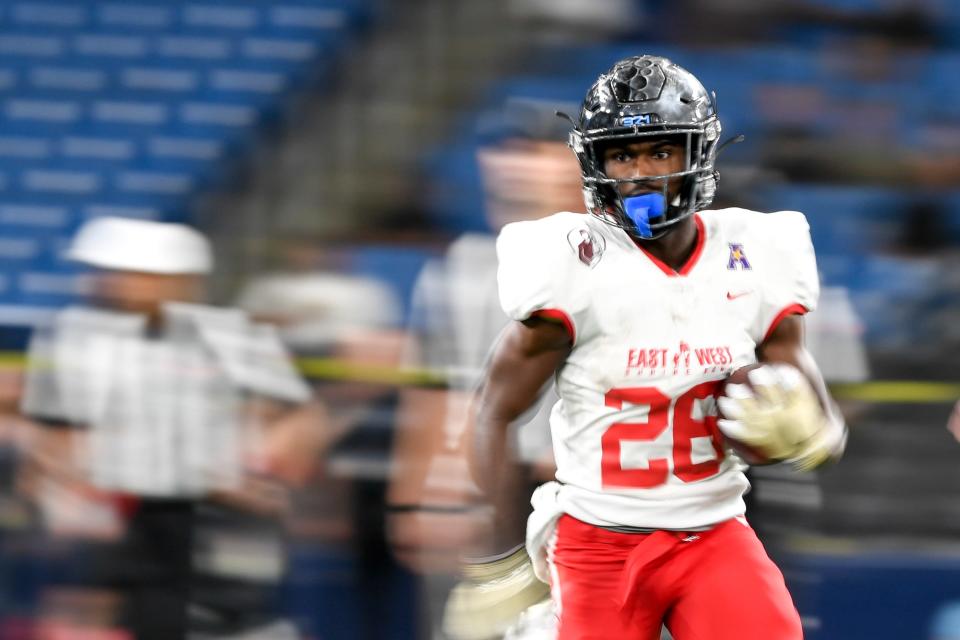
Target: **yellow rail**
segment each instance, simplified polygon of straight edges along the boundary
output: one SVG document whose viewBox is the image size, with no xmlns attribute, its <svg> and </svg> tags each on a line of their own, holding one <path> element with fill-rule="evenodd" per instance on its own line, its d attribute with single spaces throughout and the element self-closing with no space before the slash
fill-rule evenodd
<svg viewBox="0 0 960 640">
<path fill-rule="evenodd" d="M 951 403 L 960 399 L 960 382 L 901 380 L 874 380 L 861 383 L 841 383 L 831 384 L 830 389 L 836 399 L 855 400 L 873 403 L 897 403 L 902 404 Z M 395 386 L 444 386 L 445 380 L 441 374 L 427 370 L 359 365 L 332 358 L 297 358 L 296 363 L 302 374 L 308 378 L 318 380 L 371 383 Z M 19 352 L 0 352 L 0 369 L 21 369 L 24 365 L 24 354 Z"/>
</svg>

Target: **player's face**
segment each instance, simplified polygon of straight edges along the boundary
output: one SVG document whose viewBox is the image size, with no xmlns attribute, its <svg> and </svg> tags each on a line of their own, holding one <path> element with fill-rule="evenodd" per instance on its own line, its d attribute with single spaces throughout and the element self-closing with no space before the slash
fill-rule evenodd
<svg viewBox="0 0 960 640">
<path fill-rule="evenodd" d="M 685 145 L 671 138 L 652 138 L 654 139 L 616 142 L 605 148 L 602 152 L 603 169 L 607 177 L 617 179 L 635 179 L 681 172 L 686 168 Z M 622 196 L 627 197 L 652 192 L 662 192 L 664 180 L 649 180 L 642 182 L 620 184 L 618 188 Z M 675 177 L 668 180 L 668 200 L 671 200 L 678 194 L 683 177 Z"/>
<path fill-rule="evenodd" d="M 178 275 L 164 275 L 122 271 L 106 270 L 98 273 L 95 282 L 95 293 L 102 303 L 119 310 L 156 316 L 162 304 L 173 301 L 186 302 L 195 302 L 201 298 L 202 282 L 198 276 Z"/>
</svg>

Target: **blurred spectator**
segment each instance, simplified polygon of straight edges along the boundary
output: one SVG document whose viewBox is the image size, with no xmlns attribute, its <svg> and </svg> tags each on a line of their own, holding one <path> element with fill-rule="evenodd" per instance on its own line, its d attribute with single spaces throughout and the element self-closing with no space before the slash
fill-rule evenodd
<svg viewBox="0 0 960 640">
<path fill-rule="evenodd" d="M 249 637 L 296 638 L 296 629 L 275 619 L 273 590 L 285 570 L 279 517 L 286 508 L 284 483 L 301 481 L 304 456 L 318 447 L 322 416 L 272 328 L 250 322 L 241 311 L 203 306 L 203 278 L 214 266 L 205 237 L 185 226 L 115 218 L 98 218 L 81 228 L 68 252 L 71 259 L 94 268 L 91 305 L 69 307 L 32 338 L 21 409 L 32 425 L 28 449 L 32 464 L 25 482 L 38 503 L 52 538 L 69 541 L 64 580 L 46 595 L 46 613 L 77 629 L 92 626 L 124 630 L 137 639 L 175 640 L 193 632 L 211 638 L 270 629 Z M 90 606 L 102 613 L 91 617 Z"/>
<path fill-rule="evenodd" d="M 477 492 L 465 463 L 463 435 L 471 398 L 489 349 L 508 320 L 497 301 L 495 235 L 468 233 L 453 242 L 443 260 L 429 263 L 420 275 L 414 295 L 407 365 L 424 369 L 445 381 L 445 389 L 423 387 L 404 389 L 398 414 L 394 461 L 388 497 L 390 507 L 389 532 L 395 555 L 406 565 L 423 575 L 428 623 L 432 628 L 421 637 L 443 638 L 438 625 L 447 593 L 456 581 L 460 556 L 479 546 L 489 526 L 487 511 L 477 502 Z M 496 143 L 480 147 L 477 156 L 485 192 L 485 211 L 492 233 L 511 221 L 540 218 L 558 211 L 580 211 L 583 207 L 579 172 L 574 155 L 561 140 L 569 125 L 554 115 L 552 104 L 513 105 L 526 111 L 523 118 L 506 118 L 514 124 Z M 533 477 L 542 480 L 553 477 L 548 418 L 557 395 L 550 388 L 535 415 L 528 415 L 517 432 L 519 455 L 531 465 Z"/>
<path fill-rule="evenodd" d="M 330 353 L 345 341 L 364 344 L 375 335 L 389 333 L 400 324 L 399 307 L 396 297 L 386 284 L 366 277 L 334 271 L 301 272 L 271 273 L 256 278 L 244 287 L 237 301 L 238 306 L 260 320 L 276 324 L 284 342 L 298 352 L 313 353 Z"/>
<path fill-rule="evenodd" d="M 325 431 L 326 449 L 336 449 L 310 479 L 309 491 L 300 495 L 312 506 L 298 511 L 295 519 L 312 530 L 312 543 L 354 544 L 353 513 L 357 510 L 349 483 L 357 479 L 350 452 L 340 449 L 350 434 L 363 427 L 380 402 L 388 401 L 394 390 L 389 373 L 396 369 L 403 340 L 400 305 L 393 290 L 382 280 L 348 272 L 349 251 L 316 242 L 307 247 L 294 240 L 288 243 L 282 266 L 252 279 L 239 293 L 236 305 L 256 319 L 276 326 L 283 343 L 300 358 L 307 358 L 306 370 L 320 381 L 315 391 L 329 409 L 329 428 Z M 375 475 L 386 477 L 386 452 L 381 452 L 384 457 Z"/>
<path fill-rule="evenodd" d="M 300 566 L 291 567 L 290 586 L 296 586 L 296 602 L 290 604 L 314 637 L 382 638 L 385 619 L 393 622 L 391 637 L 406 638 L 411 612 L 392 618 L 399 609 L 409 577 L 399 570 L 385 546 L 383 496 L 392 436 L 392 418 L 396 395 L 396 373 L 403 336 L 400 326 L 402 309 L 395 291 L 387 283 L 393 274 L 374 277 L 355 272 L 356 248 L 333 242 L 293 238 L 283 243 L 278 267 L 252 279 L 240 292 L 236 304 L 257 319 L 275 324 L 283 341 L 301 360 L 305 372 L 316 380 L 315 393 L 329 410 L 328 428 L 324 430 L 324 455 L 306 483 L 291 495 L 296 509 L 290 518 L 290 543 Z"/>
</svg>

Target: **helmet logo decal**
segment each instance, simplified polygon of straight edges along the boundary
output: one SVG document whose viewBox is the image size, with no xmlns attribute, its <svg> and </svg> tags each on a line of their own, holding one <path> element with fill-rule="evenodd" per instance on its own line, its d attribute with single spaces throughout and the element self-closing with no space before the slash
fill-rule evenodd
<svg viewBox="0 0 960 640">
<path fill-rule="evenodd" d="M 579 260 L 588 267 L 592 268 L 599 262 L 605 249 L 605 242 L 602 236 L 593 232 L 585 227 L 579 227 L 570 231 L 567 236 L 569 244 L 576 254 Z"/>
<path fill-rule="evenodd" d="M 651 120 L 652 114 L 647 113 L 639 115 L 622 117 L 620 120 L 620 124 L 625 126 L 648 125 L 653 121 Z"/>
<path fill-rule="evenodd" d="M 625 61 L 614 68 L 611 79 L 611 84 L 616 98 L 621 102 L 637 102 L 658 99 L 664 87 L 666 76 L 661 66 L 650 59 L 641 58 L 637 60 Z"/>
<path fill-rule="evenodd" d="M 738 266 L 743 270 L 752 270 L 751 266 L 744 251 L 742 244 L 736 243 L 729 243 L 730 252 L 727 266 L 728 270 L 736 270 Z"/>
</svg>

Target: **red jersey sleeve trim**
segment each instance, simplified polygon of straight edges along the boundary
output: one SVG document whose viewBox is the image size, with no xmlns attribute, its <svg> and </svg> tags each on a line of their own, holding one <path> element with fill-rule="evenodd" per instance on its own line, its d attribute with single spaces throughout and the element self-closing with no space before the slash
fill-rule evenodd
<svg viewBox="0 0 960 640">
<path fill-rule="evenodd" d="M 804 315 L 810 310 L 798 303 L 794 303 L 783 308 L 773 319 L 764 335 L 761 343 L 766 341 L 774 331 L 783 319 L 790 315 Z"/>
<path fill-rule="evenodd" d="M 530 317 L 540 317 L 560 321 L 564 326 L 570 337 L 571 344 L 576 344 L 576 331 L 574 323 L 567 313 L 559 309 L 554 309 L 541 309 L 532 313 Z"/>
</svg>

